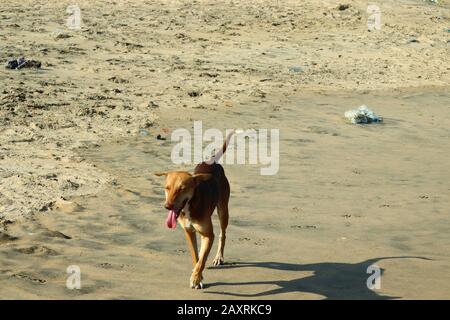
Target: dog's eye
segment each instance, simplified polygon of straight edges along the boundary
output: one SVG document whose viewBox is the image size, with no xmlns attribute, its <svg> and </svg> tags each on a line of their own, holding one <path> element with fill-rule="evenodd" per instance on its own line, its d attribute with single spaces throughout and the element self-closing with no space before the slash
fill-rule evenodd
<svg viewBox="0 0 450 320">
<path fill-rule="evenodd" d="M 170 189 L 167 185 L 165 188 L 165 190 L 169 190 Z"/>
</svg>

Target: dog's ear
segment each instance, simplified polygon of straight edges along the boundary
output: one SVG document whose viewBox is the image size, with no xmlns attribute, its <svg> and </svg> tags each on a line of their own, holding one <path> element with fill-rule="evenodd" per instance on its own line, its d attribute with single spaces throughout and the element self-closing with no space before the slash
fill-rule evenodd
<svg viewBox="0 0 450 320">
<path fill-rule="evenodd" d="M 168 173 L 166 172 L 158 172 L 154 173 L 156 176 L 167 176 Z"/>
<path fill-rule="evenodd" d="M 200 182 L 209 180 L 212 176 L 211 174 L 205 173 L 201 173 L 197 174 L 194 174 L 193 177 L 197 185 L 200 183 Z"/>
</svg>

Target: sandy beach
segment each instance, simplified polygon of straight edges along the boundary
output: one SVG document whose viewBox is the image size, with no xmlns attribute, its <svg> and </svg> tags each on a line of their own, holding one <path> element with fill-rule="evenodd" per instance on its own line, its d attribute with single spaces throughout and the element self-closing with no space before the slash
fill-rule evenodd
<svg viewBox="0 0 450 320">
<path fill-rule="evenodd" d="M 66 25 L 68 1 L 25 1 L 0 5 L 0 62 L 21 56 L 42 61 L 41 69 L 0 70 L 0 292 L 2 299 L 450 299 L 450 170 L 448 164 L 450 138 L 450 1 L 379 1 L 381 29 L 368 31 L 367 1 L 87 1 L 77 0 L 83 24 L 81 30 L 70 30 Z M 171 162 L 171 133 L 180 127 L 191 131 L 194 121 L 202 121 L 204 128 L 274 128 L 280 130 L 280 163 L 277 175 L 260 175 L 261 165 L 224 165 L 231 186 L 230 217 L 224 266 L 205 269 L 205 290 L 189 289 L 190 257 L 181 228 L 170 230 L 164 226 L 165 217 L 163 179 L 152 174 L 164 170 L 192 170 L 193 165 L 176 165 Z M 344 118 L 344 112 L 364 104 L 384 118 L 382 123 L 355 126 Z M 73 264 L 80 267 L 82 286 L 78 291 L 66 288 L 67 268 Z M 381 268 L 381 288 L 367 288 L 368 267 L 375 265 Z M 219 223 L 215 213 L 213 220 L 216 231 Z"/>
</svg>

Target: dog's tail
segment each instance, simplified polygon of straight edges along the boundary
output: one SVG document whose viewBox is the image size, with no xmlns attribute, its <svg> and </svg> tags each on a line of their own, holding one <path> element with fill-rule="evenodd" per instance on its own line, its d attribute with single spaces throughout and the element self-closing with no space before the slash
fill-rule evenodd
<svg viewBox="0 0 450 320">
<path fill-rule="evenodd" d="M 210 165 L 214 163 L 217 163 L 225 152 L 233 134 L 238 133 L 238 130 L 232 130 L 227 136 L 225 141 L 221 149 L 213 156 L 207 161 L 204 162 L 209 165 Z"/>
</svg>

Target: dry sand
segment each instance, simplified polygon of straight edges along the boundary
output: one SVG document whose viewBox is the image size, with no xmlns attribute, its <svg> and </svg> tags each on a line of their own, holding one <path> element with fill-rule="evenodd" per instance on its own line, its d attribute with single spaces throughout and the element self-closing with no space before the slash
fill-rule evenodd
<svg viewBox="0 0 450 320">
<path fill-rule="evenodd" d="M 270 2 L 266 1 L 79 1 L 84 25 L 81 31 L 67 30 L 64 25 L 68 1 L 40 1 L 0 4 L 0 59 L 21 55 L 43 61 L 42 70 L 2 70 L 0 74 L 0 292 L 2 298 L 95 298 L 142 298 L 208 299 L 245 297 L 310 299 L 337 298 L 450 298 L 450 223 L 449 116 L 450 98 L 449 52 L 450 2 L 442 1 L 437 5 L 421 1 L 378 1 L 382 14 L 382 30 L 367 32 L 366 1 L 348 1 L 350 8 L 338 10 L 339 1 Z M 170 163 L 170 132 L 177 128 L 191 128 L 194 120 L 203 120 L 205 128 L 280 128 L 280 173 L 275 176 L 260 176 L 258 165 L 225 166 L 231 185 L 230 224 L 225 255 L 227 266 L 205 270 L 205 290 L 189 290 L 190 260 L 182 232 L 165 229 L 162 180 L 150 174 L 155 171 L 181 168 Z M 344 111 L 366 104 L 384 117 L 383 125 L 353 126 L 343 119 Z M 82 272 L 82 290 L 70 290 L 65 287 L 67 266 L 79 265 Z M 374 263 L 383 269 L 381 290 L 368 290 L 366 268 Z M 288 71 L 293 66 L 301 68 L 301 72 Z M 158 133 L 168 140 L 156 140 Z"/>
</svg>

